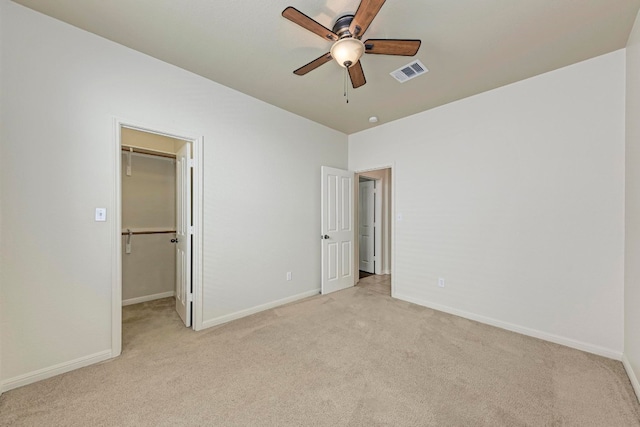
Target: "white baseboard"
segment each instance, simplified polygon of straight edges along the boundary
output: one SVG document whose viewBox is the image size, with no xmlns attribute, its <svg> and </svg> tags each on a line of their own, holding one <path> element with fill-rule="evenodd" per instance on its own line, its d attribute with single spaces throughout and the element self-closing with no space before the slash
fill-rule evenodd
<svg viewBox="0 0 640 427">
<path fill-rule="evenodd" d="M 640 383 L 626 355 L 627 354 L 623 354 L 622 362 L 629 378 L 638 400 L 640 403 Z"/>
<path fill-rule="evenodd" d="M 86 356 L 45 368 L 41 369 L 6 380 L 0 383 L 0 392 L 4 392 L 58 375 L 64 373 L 110 359 L 113 355 L 110 349 L 90 355 Z"/>
<path fill-rule="evenodd" d="M 136 304 L 150 301 L 165 298 L 176 296 L 174 291 L 169 291 L 171 292 L 167 292 L 150 295 L 123 300 L 121 305 L 124 306 Z"/>
<path fill-rule="evenodd" d="M 211 327 L 244 317 L 279 306 L 305 298 L 317 295 L 321 292 L 319 288 L 314 290 L 306 292 L 282 299 L 250 308 L 215 318 L 204 321 L 202 327 L 204 329 Z"/>
<path fill-rule="evenodd" d="M 584 351 L 619 361 L 622 360 L 622 352 L 564 337 L 506 322 L 492 318 L 460 310 L 446 306 L 425 301 L 394 292 L 393 297 L 398 299 L 444 312 L 514 332 L 551 342 Z"/>
</svg>

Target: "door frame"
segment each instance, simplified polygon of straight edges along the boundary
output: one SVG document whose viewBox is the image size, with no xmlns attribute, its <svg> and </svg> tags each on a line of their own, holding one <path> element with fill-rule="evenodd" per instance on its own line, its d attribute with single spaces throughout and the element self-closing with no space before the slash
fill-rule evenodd
<svg viewBox="0 0 640 427">
<path fill-rule="evenodd" d="M 373 210 L 374 210 L 374 255 L 374 270 L 373 274 L 382 274 L 382 257 L 380 256 L 382 249 L 381 236 L 382 238 L 382 224 L 380 220 L 382 212 L 381 193 L 381 183 L 382 179 L 377 179 L 365 177 L 365 181 L 373 182 L 374 186 L 373 196 L 374 202 Z M 360 213 L 362 205 L 362 200 L 360 197 L 360 185 L 363 183 L 359 180 L 363 177 L 358 176 L 358 197 L 357 202 L 358 204 L 356 212 L 358 215 L 357 223 L 358 227 L 358 260 L 355 261 L 359 264 L 362 251 L 361 252 L 360 235 Z"/>
<path fill-rule="evenodd" d="M 375 219 L 374 236 L 375 241 L 374 244 L 374 275 L 382 274 L 383 259 L 382 258 L 382 189 L 381 187 L 382 179 L 376 179 L 374 182 L 374 215 Z M 389 216 L 392 213 L 388 212 Z"/>
<path fill-rule="evenodd" d="M 391 194 L 389 198 L 389 206 L 388 219 L 389 233 L 391 240 L 391 245 L 389 245 L 390 269 L 391 297 L 395 297 L 396 246 L 396 195 L 395 162 L 385 166 L 385 165 L 369 168 L 355 170 L 353 174 L 365 174 L 369 172 L 379 171 L 389 169 L 389 179 L 391 183 L 389 190 Z M 359 281 L 359 266 L 355 266 L 354 272 L 356 283 Z M 359 198 L 354 207 L 356 211 L 354 217 L 359 219 Z M 359 180 L 353 179 L 356 183 L 359 192 Z M 381 204 L 381 198 L 379 198 Z"/>
<path fill-rule="evenodd" d="M 112 259 L 112 329 L 111 358 L 121 355 L 122 348 L 122 238 L 121 231 L 122 225 L 121 132 L 121 128 L 127 128 L 177 139 L 183 140 L 191 144 L 193 164 L 192 185 L 192 212 L 194 232 L 192 236 L 192 283 L 193 291 L 192 314 L 193 320 L 192 325 L 193 330 L 201 330 L 203 321 L 202 305 L 203 267 L 202 259 L 203 251 L 203 229 L 202 225 L 203 215 L 203 143 L 204 137 L 193 132 L 171 129 L 163 125 L 152 125 L 133 120 L 114 117 L 113 122 L 113 170 L 115 178 L 113 182 L 112 219 L 111 223 Z"/>
</svg>

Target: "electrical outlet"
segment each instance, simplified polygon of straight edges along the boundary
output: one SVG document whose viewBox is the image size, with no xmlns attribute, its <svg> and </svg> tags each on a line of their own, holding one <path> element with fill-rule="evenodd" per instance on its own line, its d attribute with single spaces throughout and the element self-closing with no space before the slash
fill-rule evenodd
<svg viewBox="0 0 640 427">
<path fill-rule="evenodd" d="M 445 286 L 445 279 L 441 277 L 438 280 L 438 287 L 444 288 Z"/>
<path fill-rule="evenodd" d="M 292 272 L 287 272 L 286 275 L 286 279 L 287 281 L 291 281 L 292 279 Z"/>
</svg>

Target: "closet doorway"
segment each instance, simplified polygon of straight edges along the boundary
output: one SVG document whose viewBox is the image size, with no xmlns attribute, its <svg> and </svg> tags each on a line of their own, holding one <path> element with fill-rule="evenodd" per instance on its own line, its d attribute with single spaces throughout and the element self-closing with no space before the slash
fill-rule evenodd
<svg viewBox="0 0 640 427">
<path fill-rule="evenodd" d="M 118 262 L 114 290 L 114 321 L 113 345 L 119 355 L 122 344 L 122 316 L 121 307 L 167 298 L 175 298 L 175 309 L 185 326 L 198 330 L 201 323 L 201 314 L 197 308 L 201 289 L 201 252 L 200 215 L 202 179 L 200 160 L 202 138 L 179 136 L 174 133 L 157 131 L 128 124 L 117 122 L 117 194 L 119 244 L 116 249 Z"/>
</svg>

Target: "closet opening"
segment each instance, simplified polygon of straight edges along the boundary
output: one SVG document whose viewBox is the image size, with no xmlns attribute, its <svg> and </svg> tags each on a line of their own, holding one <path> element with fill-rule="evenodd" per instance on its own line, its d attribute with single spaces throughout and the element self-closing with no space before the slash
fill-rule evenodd
<svg viewBox="0 0 640 427">
<path fill-rule="evenodd" d="M 201 323 L 201 314 L 198 309 L 201 281 L 201 249 L 200 220 L 202 176 L 200 157 L 202 138 L 179 136 L 170 132 L 162 132 L 117 122 L 117 173 L 116 194 L 118 243 L 115 250 L 116 260 L 113 305 L 113 338 L 114 358 L 122 351 L 122 322 L 144 313 L 144 323 L 153 328 L 154 316 L 172 317 L 174 325 L 181 322 L 187 327 L 198 330 Z"/>
</svg>

